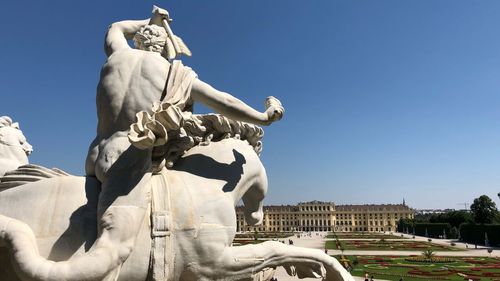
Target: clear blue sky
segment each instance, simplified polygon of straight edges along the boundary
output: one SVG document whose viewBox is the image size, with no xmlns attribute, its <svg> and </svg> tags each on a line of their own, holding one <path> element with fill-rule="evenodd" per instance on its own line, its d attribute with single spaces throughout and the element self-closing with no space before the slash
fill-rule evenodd
<svg viewBox="0 0 500 281">
<path fill-rule="evenodd" d="M 193 52 L 193 57 L 183 60 L 198 73 L 200 78 L 219 89 L 229 92 L 256 108 L 262 109 L 265 96 L 277 96 L 286 108 L 286 118 L 266 129 L 262 159 L 268 171 L 270 186 L 266 204 L 279 204 L 318 199 L 344 203 L 399 203 L 404 197 L 410 206 L 420 208 L 461 208 L 457 203 L 469 202 L 484 193 L 497 200 L 500 187 L 500 1 L 419 0 L 313 1 L 186 1 L 65 1 L 3 1 L 0 11 L 1 40 L 0 49 L 1 115 L 9 115 L 18 121 L 35 150 L 30 162 L 52 167 L 59 167 L 74 174 L 82 174 L 88 145 L 95 135 L 95 92 L 100 68 L 104 62 L 103 39 L 107 26 L 116 20 L 148 18 L 153 4 L 167 8 L 174 20 L 173 31 L 183 38 Z"/>
</svg>

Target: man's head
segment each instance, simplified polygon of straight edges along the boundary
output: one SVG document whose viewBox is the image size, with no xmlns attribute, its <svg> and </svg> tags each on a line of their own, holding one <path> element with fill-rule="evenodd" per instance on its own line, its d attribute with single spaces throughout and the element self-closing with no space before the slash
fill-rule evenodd
<svg viewBox="0 0 500 281">
<path fill-rule="evenodd" d="M 168 36 L 166 31 L 164 27 L 153 24 L 151 25 L 147 25 L 141 28 L 135 35 L 133 39 L 136 48 L 147 51 L 151 51 L 155 52 L 162 53 Z"/>
</svg>

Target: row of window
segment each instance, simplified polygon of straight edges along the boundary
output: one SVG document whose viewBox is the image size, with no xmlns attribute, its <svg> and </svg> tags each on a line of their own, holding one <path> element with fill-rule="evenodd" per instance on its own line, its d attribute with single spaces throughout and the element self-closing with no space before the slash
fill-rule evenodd
<svg viewBox="0 0 500 281">
<path fill-rule="evenodd" d="M 366 222 L 360 221 L 354 221 L 354 223 L 351 221 L 336 221 L 336 225 L 341 225 L 339 226 L 346 225 L 366 225 Z M 373 226 L 384 225 L 384 222 L 380 221 L 369 221 L 368 224 L 369 226 Z"/>
<path fill-rule="evenodd" d="M 292 219 L 300 217 L 329 217 L 333 215 L 340 219 L 353 218 L 357 219 L 366 218 L 367 214 L 344 214 L 340 213 L 334 214 L 327 213 L 321 214 L 302 214 L 298 213 L 294 214 L 287 214 L 274 213 L 270 214 L 266 214 L 267 217 L 274 218 Z M 411 217 L 411 214 L 399 214 L 395 213 L 397 214 L 368 214 L 369 218 L 391 218 L 393 215 L 395 219 L 399 218 Z"/>
<path fill-rule="evenodd" d="M 294 230 L 305 231 L 331 231 L 335 230 L 340 232 L 344 231 L 395 231 L 395 226 L 387 225 L 383 226 L 383 225 L 372 227 L 361 226 L 343 225 L 339 225 L 332 229 L 331 226 L 322 225 L 316 226 L 318 225 L 291 226 L 261 226 L 255 227 L 249 226 L 245 226 L 238 223 L 237 226 L 237 231 L 255 231 L 253 230 L 262 231 L 290 231 Z"/>
<path fill-rule="evenodd" d="M 327 205 L 323 205 L 325 206 L 302 206 L 300 207 L 300 211 L 331 211 L 333 210 L 333 206 Z"/>
<path fill-rule="evenodd" d="M 395 227 L 373 227 L 367 228 L 369 227 L 336 227 L 335 231 L 340 232 L 360 231 L 396 231 Z"/>
</svg>

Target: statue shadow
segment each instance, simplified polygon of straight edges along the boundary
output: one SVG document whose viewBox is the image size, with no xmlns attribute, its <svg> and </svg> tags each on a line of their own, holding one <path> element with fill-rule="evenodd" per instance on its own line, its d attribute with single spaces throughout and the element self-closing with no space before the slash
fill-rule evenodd
<svg viewBox="0 0 500 281">
<path fill-rule="evenodd" d="M 63 261 L 67 260 L 83 246 L 86 253 L 90 249 L 97 238 L 98 233 L 97 226 L 97 209 L 99 200 L 100 186 L 100 182 L 94 177 L 86 177 L 85 184 L 85 192 L 87 200 L 86 204 L 81 206 L 71 214 L 69 226 L 59 238 L 55 242 L 47 259 L 54 261 Z M 225 192 L 232 192 L 237 186 L 243 175 L 243 167 L 247 162 L 245 156 L 234 149 L 232 151 L 235 160 L 229 164 L 219 162 L 208 156 L 201 154 L 194 154 L 181 158 L 178 162 L 172 169 L 185 172 L 205 178 L 212 179 L 222 180 L 226 182 L 222 189 Z M 133 170 L 139 168 L 143 168 L 137 166 L 140 161 L 130 161 L 131 157 L 145 157 L 146 155 L 134 148 L 130 148 L 123 153 L 117 160 L 112 168 L 117 169 L 109 172 L 116 173 L 123 172 L 129 169 Z M 120 189 L 115 192 L 111 198 L 106 198 L 112 202 L 115 197 L 127 194 L 133 189 L 138 182 L 139 178 L 136 173 L 135 177 L 131 175 L 123 175 L 131 180 L 124 186 L 122 185 Z M 119 180 L 123 183 L 123 177 Z"/>
<path fill-rule="evenodd" d="M 226 181 L 226 183 L 223 187 L 223 192 L 231 192 L 234 190 L 241 179 L 243 174 L 243 166 L 246 162 L 245 156 L 234 149 L 232 150 L 235 160 L 229 164 L 219 162 L 208 156 L 201 154 L 194 154 L 181 158 L 172 169 L 179 171 L 183 171 L 191 174 L 210 179 L 214 179 Z"/>
<path fill-rule="evenodd" d="M 64 261 L 70 258 L 83 245 L 86 252 L 90 249 L 97 238 L 98 232 L 97 227 L 98 207 L 98 203 L 100 199 L 101 184 L 95 177 L 87 176 L 85 182 L 85 192 L 87 200 L 87 204 L 81 206 L 73 212 L 69 218 L 70 222 L 69 226 L 57 240 L 52 248 L 48 258 L 53 261 Z M 148 166 L 143 164 L 150 160 L 150 153 L 138 149 L 132 146 L 123 152 L 113 164 L 107 172 L 109 178 L 117 182 L 108 181 L 108 186 L 114 186 L 113 190 L 107 192 L 106 202 L 101 202 L 105 210 L 117 197 L 129 194 L 147 172 Z M 134 173 L 129 172 L 134 170 Z"/>
<path fill-rule="evenodd" d="M 81 206 L 73 212 L 69 218 L 70 222 L 69 226 L 59 238 L 55 242 L 48 257 L 49 260 L 56 261 L 63 261 L 68 260 L 83 244 L 85 252 L 89 250 L 97 238 L 97 204 L 100 191 L 100 183 L 94 177 L 86 177 L 85 184 L 85 192 L 87 199 L 87 204 Z"/>
</svg>

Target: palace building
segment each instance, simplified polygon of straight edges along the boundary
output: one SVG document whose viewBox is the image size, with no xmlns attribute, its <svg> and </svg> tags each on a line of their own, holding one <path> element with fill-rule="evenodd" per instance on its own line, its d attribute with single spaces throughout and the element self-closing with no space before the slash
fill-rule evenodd
<svg viewBox="0 0 500 281">
<path fill-rule="evenodd" d="M 362 231 L 372 232 L 375 231 L 396 231 L 397 223 L 401 218 L 412 219 L 414 216 L 414 210 L 410 208 L 403 202 L 403 204 L 388 204 L 348 205 L 336 205 L 332 202 L 311 201 L 300 203 L 296 205 L 264 206 L 264 215 L 262 224 L 258 226 L 248 226 L 244 220 L 243 207 L 236 207 L 237 231 L 240 232 L 248 231 L 275 232 L 312 231 L 335 231 L 339 232 Z"/>
</svg>

